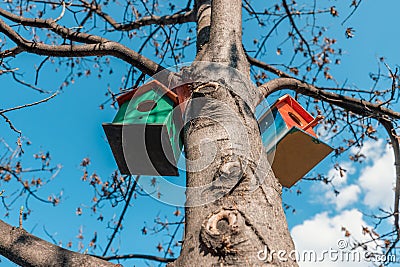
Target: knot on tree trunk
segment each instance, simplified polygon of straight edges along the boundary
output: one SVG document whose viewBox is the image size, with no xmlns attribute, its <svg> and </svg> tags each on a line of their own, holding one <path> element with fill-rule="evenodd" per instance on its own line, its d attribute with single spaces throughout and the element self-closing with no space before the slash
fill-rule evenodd
<svg viewBox="0 0 400 267">
<path fill-rule="evenodd" d="M 219 177 L 227 179 L 240 179 L 243 173 L 242 164 L 239 158 L 234 160 L 231 160 L 223 163 L 218 172 L 219 176 Z"/>
<path fill-rule="evenodd" d="M 218 256 L 226 260 L 228 258 L 236 255 L 237 253 L 235 246 L 243 242 L 241 235 L 242 231 L 240 229 L 243 223 L 239 216 L 239 212 L 234 209 L 230 209 L 224 208 L 220 210 L 213 213 L 203 222 L 200 234 L 201 241 L 205 247 L 205 254 L 210 253 L 213 255 Z"/>
<path fill-rule="evenodd" d="M 204 83 L 200 83 L 194 87 L 193 92 L 196 95 L 193 97 L 199 96 L 203 96 L 207 94 L 211 94 L 215 92 L 220 86 L 219 82 L 213 81 L 209 81 L 211 82 Z"/>
<path fill-rule="evenodd" d="M 240 183 L 245 177 L 244 172 L 243 160 L 238 157 L 233 157 L 230 155 L 222 158 L 221 164 L 217 172 L 215 173 L 213 181 L 202 193 L 207 194 L 211 193 L 214 197 L 219 198 L 232 193 L 233 191 Z"/>
<path fill-rule="evenodd" d="M 215 187 L 219 187 L 225 189 L 225 194 L 231 192 L 240 182 L 243 178 L 244 173 L 242 161 L 239 157 L 225 156 L 227 157 L 222 158 L 222 164 L 219 168 L 215 175 L 214 180 Z"/>
</svg>

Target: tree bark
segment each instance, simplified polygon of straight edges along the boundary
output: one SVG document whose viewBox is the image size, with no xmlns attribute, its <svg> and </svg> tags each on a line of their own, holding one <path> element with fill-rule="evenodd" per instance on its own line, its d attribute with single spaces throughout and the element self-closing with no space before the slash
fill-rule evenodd
<svg viewBox="0 0 400 267">
<path fill-rule="evenodd" d="M 197 60 L 186 73 L 192 80 L 192 98 L 185 115 L 187 122 L 184 139 L 187 162 L 187 192 L 185 236 L 180 257 L 171 266 L 297 266 L 296 261 L 288 256 L 294 247 L 288 228 L 282 206 L 281 195 L 282 188 L 272 172 L 262 145 L 258 124 L 254 116 L 254 112 L 260 93 L 248 78 L 249 74 L 249 65 L 241 44 L 241 0 L 212 0 L 211 5 L 211 12 L 203 12 L 196 17 L 202 21 L 198 23 L 198 32 L 201 36 L 198 47 Z M 278 260 L 276 252 L 280 250 L 286 251 L 286 260 Z M 210 1 L 197 1 L 197 7 L 206 5 Z M 199 63 L 199 61 L 217 62 L 218 64 Z M 204 25 L 207 20 L 211 25 Z"/>
<path fill-rule="evenodd" d="M 0 220 L 0 254 L 17 264 L 26 267 L 59 267 L 63 266 L 76 267 L 89 267 L 94 266 L 103 267 L 119 266 L 114 264 L 97 258 L 92 256 L 78 253 L 67 250 L 43 240 L 30 234 L 23 229 L 11 226 Z"/>
<path fill-rule="evenodd" d="M 294 248 L 287 225 L 281 202 L 281 186 L 273 175 L 264 151 L 257 122 L 254 116 L 254 111 L 260 96 L 260 92 L 249 79 L 249 64 L 242 46 L 242 22 L 241 18 L 242 0 L 197 0 L 195 6 L 198 30 L 196 62 L 183 73 L 192 81 L 192 99 L 187 110 L 188 123 L 185 129 L 184 140 L 187 159 L 187 199 L 185 237 L 180 257 L 170 266 L 262 266 L 297 266 L 295 260 L 287 256 Z M 43 27 L 51 29 L 56 33 L 84 43 L 83 45 L 69 45 L 51 46 L 26 40 L 0 19 L 0 32 L 4 33 L 20 47 L 13 53 L 24 51 L 41 55 L 64 57 L 75 56 L 93 56 L 112 55 L 133 65 L 145 73 L 152 75 L 164 69 L 159 65 L 118 43 L 79 33 L 74 33 L 67 29 L 58 27 L 54 21 L 39 21 Z M 113 266 L 113 264 L 93 257 L 72 252 L 51 244 L 31 235 L 22 229 L 14 228 L 0 221 L 0 253 L 15 262 L 24 266 Z M 29 24 L 38 23 L 10 15 L 9 19 Z M 286 260 L 278 260 L 277 251 L 286 251 Z"/>
</svg>

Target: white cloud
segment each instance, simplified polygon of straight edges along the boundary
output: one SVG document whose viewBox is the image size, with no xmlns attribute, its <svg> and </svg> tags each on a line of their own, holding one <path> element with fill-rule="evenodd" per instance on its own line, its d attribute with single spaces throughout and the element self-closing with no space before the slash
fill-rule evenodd
<svg viewBox="0 0 400 267">
<path fill-rule="evenodd" d="M 357 202 L 359 198 L 359 194 L 361 193 L 361 188 L 357 185 L 350 185 L 339 189 L 340 193 L 336 196 L 332 190 L 327 192 L 326 191 L 325 197 L 327 197 L 328 201 L 336 205 L 336 210 L 340 210 L 348 206 Z"/>
<path fill-rule="evenodd" d="M 330 204 L 334 204 L 337 210 L 341 210 L 353 204 L 357 203 L 360 197 L 362 198 L 362 203 L 372 209 L 380 207 L 388 211 L 392 205 L 394 194 L 393 190 L 395 179 L 395 175 L 394 158 L 392 149 L 385 144 L 383 140 L 373 141 L 365 141 L 362 149 L 352 148 L 350 153 L 359 153 L 366 156 L 365 162 L 359 167 L 364 167 L 360 172 L 359 176 L 356 182 L 351 184 L 349 182 L 349 176 L 356 174 L 356 166 L 359 163 L 349 162 L 340 163 L 341 168 L 347 170 L 341 173 L 333 167 L 328 173 L 328 176 L 331 180 L 333 177 L 332 184 L 339 193 L 337 197 L 329 185 L 322 187 L 319 184 L 318 192 L 322 192 L 325 201 Z"/>
<path fill-rule="evenodd" d="M 321 262 L 324 251 L 335 250 L 339 251 L 338 255 L 342 255 L 338 245 L 338 240 L 345 240 L 349 243 L 349 239 L 345 238 L 341 227 L 345 227 L 351 234 L 350 239 L 361 241 L 366 240 L 362 233 L 362 226 L 369 227 L 363 219 L 362 213 L 355 209 L 350 210 L 346 210 L 335 216 L 329 217 L 327 212 L 320 213 L 314 216 L 312 219 L 304 221 L 303 223 L 292 228 L 291 233 L 297 250 L 300 254 L 305 251 L 315 251 L 319 261 L 300 261 L 299 264 L 302 267 L 314 267 L 318 266 L 329 267 L 340 267 L 367 266 L 366 262 L 335 260 L 331 261 L 329 256 L 325 255 L 325 259 Z M 341 256 L 338 258 L 340 259 L 347 258 Z M 361 258 L 363 254 L 361 252 Z"/>
<path fill-rule="evenodd" d="M 335 205 L 337 213 L 322 212 L 316 215 L 312 218 L 292 228 L 291 233 L 296 245 L 296 250 L 301 253 L 303 251 L 315 251 L 317 259 L 321 260 L 324 251 L 328 251 L 331 249 L 338 250 L 338 240 L 344 239 L 348 241 L 355 240 L 359 241 L 368 240 L 368 236 L 362 235 L 362 226 L 370 228 L 364 220 L 362 213 L 355 209 L 346 209 L 351 205 L 362 203 L 371 208 L 381 208 L 389 210 L 393 203 L 394 194 L 393 189 L 395 178 L 394 158 L 392 149 L 381 140 L 376 142 L 372 141 L 365 142 L 361 151 L 352 148 L 352 153 L 359 152 L 367 157 L 362 165 L 352 162 L 341 163 L 341 167 L 347 170 L 340 175 L 337 170 L 331 169 L 328 174 L 329 178 L 334 178 L 333 185 L 340 192 L 336 197 L 330 185 L 322 186 L 320 185 L 311 187 L 319 197 L 313 199 Z M 349 267 L 374 266 L 364 261 L 360 262 L 348 261 L 333 261 L 329 260 L 329 256 L 325 256 L 324 262 L 306 261 L 300 261 L 299 265 L 302 267 Z M 351 233 L 349 239 L 344 238 L 343 226 Z M 359 167 L 363 167 L 358 173 L 355 169 Z M 348 179 L 352 176 L 357 179 Z M 364 254 L 360 252 L 361 258 Z M 358 176 L 354 177 L 357 172 Z"/>
<path fill-rule="evenodd" d="M 335 205 L 337 210 L 343 209 L 355 203 L 359 200 L 359 196 L 361 192 L 360 186 L 354 184 L 348 185 L 348 177 L 356 172 L 356 170 L 352 162 L 346 162 L 340 164 L 341 168 L 346 171 L 339 172 L 337 169 L 333 168 L 328 172 L 327 177 L 332 180 L 332 184 L 339 193 L 337 196 L 330 185 L 321 186 L 320 184 L 314 186 L 314 191 L 321 192 L 322 190 L 322 196 L 321 193 L 318 201 L 328 202 L 327 203 Z"/>
<path fill-rule="evenodd" d="M 341 172 L 333 167 L 328 173 L 328 178 L 331 179 L 332 179 L 332 183 L 335 187 L 339 187 L 346 184 L 349 176 L 350 175 L 354 174 L 356 170 L 351 162 L 343 162 L 345 163 L 341 163 L 340 166 L 344 171 Z"/>
<path fill-rule="evenodd" d="M 385 146 L 382 139 L 380 139 L 376 141 L 372 140 L 369 140 L 363 143 L 363 147 L 360 149 L 356 147 L 352 147 L 351 151 L 350 152 L 354 154 L 358 153 L 363 155 L 366 157 L 366 161 L 368 162 L 372 162 L 379 158 L 385 150 Z"/>
<path fill-rule="evenodd" d="M 394 157 L 392 149 L 386 147 L 384 151 L 380 153 L 372 152 L 373 156 L 373 160 L 372 165 L 367 167 L 362 170 L 359 178 L 358 183 L 361 187 L 365 193 L 363 201 L 364 204 L 371 208 L 375 208 L 379 207 L 388 210 L 392 205 L 394 194 L 393 188 L 395 179 Z"/>
</svg>

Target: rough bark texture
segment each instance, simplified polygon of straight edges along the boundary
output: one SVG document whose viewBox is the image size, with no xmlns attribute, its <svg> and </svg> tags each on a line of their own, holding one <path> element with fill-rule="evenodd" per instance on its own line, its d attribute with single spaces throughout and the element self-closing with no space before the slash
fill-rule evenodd
<svg viewBox="0 0 400 267">
<path fill-rule="evenodd" d="M 212 85 L 203 88 L 194 93 L 194 98 L 202 96 L 206 99 L 202 109 L 191 110 L 199 119 L 192 121 L 186 132 L 186 152 L 189 162 L 201 159 L 208 160 L 204 155 L 215 155 L 213 161 L 204 170 L 187 173 L 187 184 L 189 188 L 207 187 L 197 194 L 187 190 L 187 204 L 198 203 L 198 199 L 208 203 L 202 206 L 188 207 L 186 211 L 186 218 L 185 239 L 180 258 L 176 261 L 174 266 L 193 266 L 193 262 L 198 266 L 222 266 L 219 264 L 235 266 L 261 266 L 265 264 L 273 266 L 297 266 L 293 261 L 280 262 L 275 259 L 269 263 L 264 263 L 257 258 L 258 252 L 266 247 L 268 251 L 285 250 L 289 253 L 294 247 L 289 233 L 281 203 L 281 187 L 270 170 L 262 146 L 258 125 L 251 110 L 239 95 L 234 94 L 224 80 L 219 80 L 217 89 Z M 246 87 L 242 87 L 242 94 L 246 94 Z M 188 170 L 192 168 L 189 163 Z M 226 106 L 219 104 L 224 102 Z"/>
<path fill-rule="evenodd" d="M 396 119 L 400 119 L 400 113 L 384 107 L 379 103 L 373 103 L 365 100 L 333 93 L 303 82 L 293 78 L 279 78 L 267 82 L 259 87 L 261 95 L 259 97 L 258 103 L 265 99 L 265 97 L 275 92 L 285 89 L 292 90 L 300 94 L 312 97 L 334 105 L 363 116 L 375 118 L 379 120 L 382 117 L 388 117 Z"/>
<path fill-rule="evenodd" d="M 187 110 L 188 123 L 185 129 L 185 147 L 187 159 L 187 200 L 185 234 L 181 255 L 171 266 L 297 266 L 296 262 L 289 258 L 285 261 L 279 261 L 273 253 L 282 250 L 290 253 L 294 248 L 288 229 L 281 201 L 281 187 L 272 172 L 263 149 L 258 125 L 254 115 L 255 107 L 260 97 L 260 92 L 249 79 L 249 63 L 243 50 L 242 41 L 241 0 L 196 0 L 195 7 L 198 30 L 196 63 L 182 72 L 192 83 L 192 99 Z M 47 28 L 59 35 L 84 44 L 51 46 L 26 40 L 0 19 L 0 31 L 17 44 L 19 48 L 4 52 L 15 55 L 23 51 L 40 55 L 63 57 L 72 57 L 112 55 L 129 63 L 150 76 L 164 69 L 157 64 L 123 45 L 98 37 L 90 36 L 61 27 L 54 21 L 32 20 L 10 15 L 0 9 L 0 13 L 9 19 L 24 25 L 33 25 L 39 28 Z M 22 229 L 12 227 L 0 221 L 0 254 L 23 266 L 114 266 L 112 264 L 93 257 L 72 252 L 51 244 L 31 235 Z M 266 261 L 259 260 L 260 250 L 269 254 Z M 211 64 L 199 64 L 200 60 Z M 185 19 L 192 20 L 192 14 Z M 99 8 L 95 12 L 103 14 Z M 3 53 L 3 57 L 11 55 Z"/>
<path fill-rule="evenodd" d="M 74 267 L 87 267 L 91 266 L 106 267 L 117 266 L 114 264 L 91 256 L 70 251 L 45 241 L 30 234 L 24 230 L 7 224 L 0 220 L 0 254 L 6 257 L 10 260 L 22 266 L 27 267 L 33 266 L 38 267 L 59 267 L 63 266 Z"/>
<path fill-rule="evenodd" d="M 283 249 L 289 254 L 294 248 L 288 229 L 281 201 L 281 187 L 272 172 L 263 149 L 258 125 L 253 113 L 259 94 L 248 78 L 248 63 L 241 45 L 241 0 L 228 1 L 214 0 L 211 7 L 211 19 L 207 18 L 208 12 L 204 11 L 196 17 L 201 20 L 197 31 L 201 36 L 197 60 L 221 63 L 227 68 L 211 64 L 208 68 L 196 62 L 188 72 L 192 79 L 196 81 L 193 85 L 193 96 L 186 115 L 188 122 L 185 132 L 185 150 L 187 158 L 187 199 L 185 237 L 180 257 L 171 266 L 297 266 L 296 262 L 290 259 L 286 261 L 278 261 L 276 254 L 264 261 L 259 259 L 258 252 L 265 249 L 269 253 Z M 210 1 L 197 1 L 197 6 L 205 6 Z M 242 75 L 232 72 L 229 68 L 237 69 Z M 204 21 L 210 21 L 211 25 L 205 25 Z M 204 34 L 209 32 L 209 37 Z"/>
<path fill-rule="evenodd" d="M 211 0 L 198 0 L 195 4 L 196 11 L 197 27 L 197 52 L 202 51 L 204 46 L 208 43 L 210 35 L 211 13 Z"/>
<path fill-rule="evenodd" d="M 198 16 L 198 53 L 196 59 L 198 61 L 217 62 L 234 68 L 247 75 L 249 74 L 249 64 L 243 49 L 242 42 L 242 8 L 240 0 L 233 0 L 229 1 L 219 0 L 213 0 L 211 10 L 209 5 L 210 1 L 204 0 L 197 1 L 201 8 L 198 10 L 202 12 Z"/>
<path fill-rule="evenodd" d="M 0 32 L 4 34 L 17 44 L 18 48 L 13 54 L 17 54 L 23 51 L 40 55 L 60 57 L 75 57 L 112 55 L 131 64 L 148 75 L 153 75 L 164 70 L 161 66 L 142 55 L 117 42 L 111 41 L 101 37 L 73 31 L 65 27 L 59 25 L 53 20 L 31 19 L 14 15 L 0 8 L 0 15 L 22 25 L 34 26 L 40 28 L 47 28 L 65 38 L 86 44 L 80 45 L 59 45 L 57 46 L 29 41 L 21 36 L 11 27 L 4 21 L 0 18 Z"/>
</svg>

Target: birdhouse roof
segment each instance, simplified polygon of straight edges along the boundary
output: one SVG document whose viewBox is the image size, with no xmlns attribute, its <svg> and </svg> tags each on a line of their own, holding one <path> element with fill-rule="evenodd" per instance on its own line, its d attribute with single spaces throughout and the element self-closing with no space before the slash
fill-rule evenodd
<svg viewBox="0 0 400 267">
<path fill-rule="evenodd" d="M 117 98 L 118 105 L 120 106 L 126 102 L 132 99 L 132 97 L 141 95 L 156 88 L 161 90 L 162 91 L 162 95 L 164 95 L 171 99 L 175 104 L 179 103 L 177 94 L 176 94 L 164 85 L 156 80 L 153 80 L 133 90 L 121 95 Z"/>
<path fill-rule="evenodd" d="M 282 105 L 287 104 L 293 108 L 302 118 L 306 120 L 306 122 L 310 122 L 315 118 L 300 105 L 293 97 L 288 94 L 286 94 L 277 100 L 277 102 L 273 105 L 275 106 L 279 109 Z"/>
</svg>

